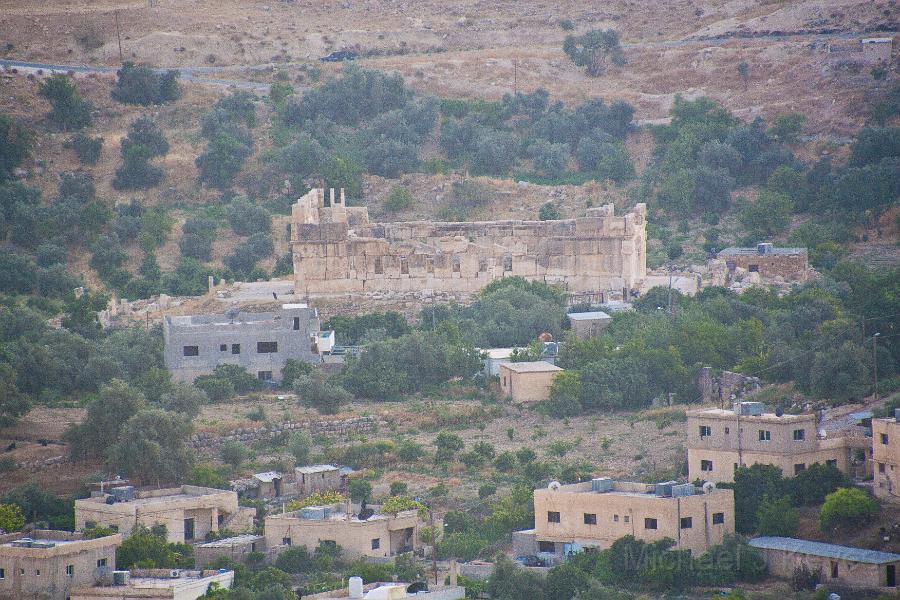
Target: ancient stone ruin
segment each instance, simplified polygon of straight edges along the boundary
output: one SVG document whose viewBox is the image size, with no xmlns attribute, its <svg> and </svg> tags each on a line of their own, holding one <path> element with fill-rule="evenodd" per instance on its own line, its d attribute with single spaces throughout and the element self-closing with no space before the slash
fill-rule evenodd
<svg viewBox="0 0 900 600">
<path fill-rule="evenodd" d="M 646 206 L 638 203 L 627 215 L 615 216 L 612 204 L 587 210 L 584 217 L 552 221 L 414 222 L 370 223 L 366 207 L 346 207 L 342 189 L 338 196 L 331 190 L 327 207 L 324 189 L 313 189 L 293 205 L 291 238 L 296 294 L 311 295 L 361 293 L 373 291 L 414 292 L 427 289 L 437 292 L 464 293 L 476 292 L 497 278 L 513 276 L 564 286 L 570 292 L 614 292 L 626 295 L 639 287 L 646 274 Z"/>
</svg>

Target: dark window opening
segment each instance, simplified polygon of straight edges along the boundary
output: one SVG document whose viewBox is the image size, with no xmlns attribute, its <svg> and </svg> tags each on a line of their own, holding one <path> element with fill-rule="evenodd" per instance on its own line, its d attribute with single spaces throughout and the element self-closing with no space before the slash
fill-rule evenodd
<svg viewBox="0 0 900 600">
<path fill-rule="evenodd" d="M 881 473 L 885 473 L 886 469 L 885 468 L 885 464 L 883 463 L 878 463 L 878 472 Z"/>
<path fill-rule="evenodd" d="M 241 345 L 239 344 L 232 344 L 231 347 L 231 353 L 234 354 L 240 354 L 241 350 Z"/>
<path fill-rule="evenodd" d="M 803 429 L 798 429 L 793 431 L 793 440 L 797 441 L 801 441 L 805 439 L 805 430 Z"/>
<path fill-rule="evenodd" d="M 546 541 L 538 541 L 538 551 L 542 553 L 555 553 L 555 543 Z"/>
<path fill-rule="evenodd" d="M 645 529 L 650 529 L 654 530 L 658 528 L 658 526 L 657 519 L 653 518 L 645 518 Z"/>
<path fill-rule="evenodd" d="M 548 523 L 561 523 L 560 516 L 560 512 L 548 511 L 547 515 L 547 519 Z"/>
<path fill-rule="evenodd" d="M 760 442 L 761 441 L 770 441 L 771 439 L 771 435 L 770 431 L 766 430 L 759 430 L 758 434 Z"/>
<path fill-rule="evenodd" d="M 107 566 L 107 558 L 97 559 L 97 567 L 103 567 Z"/>
<path fill-rule="evenodd" d="M 382 258 L 380 257 L 375 257 L 374 262 L 374 270 L 375 274 L 383 274 L 383 267 Z"/>
<path fill-rule="evenodd" d="M 380 538 L 375 538 L 371 540 L 371 549 L 374 550 L 378 550 L 380 547 Z"/>
<path fill-rule="evenodd" d="M 478 270 L 480 272 L 486 272 L 487 270 L 487 260 L 482 258 L 483 259 L 479 259 Z"/>
<path fill-rule="evenodd" d="M 190 346 L 183 346 L 183 356 L 199 356 L 199 347 L 195 345 Z"/>
<path fill-rule="evenodd" d="M 293 317 L 293 330 L 297 331 L 300 330 L 300 318 L 298 317 Z"/>
<path fill-rule="evenodd" d="M 457 273 L 459 273 L 461 269 L 461 261 L 459 256 L 453 256 L 452 259 L 452 272 Z"/>
<path fill-rule="evenodd" d="M 701 460 L 701 471 L 704 471 L 709 472 L 713 471 L 713 465 L 712 461 L 708 460 Z"/>
<path fill-rule="evenodd" d="M 512 270 L 512 256 L 505 256 L 503 260 L 503 266 L 504 272 L 511 272 Z"/>
<path fill-rule="evenodd" d="M 227 344 L 220 344 L 220 351 L 223 352 L 227 351 Z"/>
<path fill-rule="evenodd" d="M 889 443 L 889 438 L 887 434 L 882 433 L 881 435 L 880 433 L 880 440 L 881 444 L 886 445 Z"/>
<path fill-rule="evenodd" d="M 257 342 L 257 352 L 261 354 L 264 353 L 278 353 L 278 346 L 277 342 L 271 341 L 265 342 Z"/>
<path fill-rule="evenodd" d="M 837 468 L 837 459 L 829 459 L 827 460 L 826 461 L 826 465 L 829 466 Z"/>
<path fill-rule="evenodd" d="M 259 371 L 257 375 L 258 375 L 258 379 L 261 381 L 271 381 L 273 376 L 271 371 Z"/>
<path fill-rule="evenodd" d="M 401 274 L 409 274 L 408 258 L 401 258 L 400 261 L 400 270 Z"/>
<path fill-rule="evenodd" d="M 833 579 L 838 578 L 839 574 L 839 567 L 838 562 L 834 561 L 830 561 L 831 578 Z"/>
<path fill-rule="evenodd" d="M 282 538 L 282 545 L 287 546 L 292 546 L 292 539 L 288 537 L 284 537 L 286 538 Z"/>
<path fill-rule="evenodd" d="M 680 520 L 680 528 L 683 529 L 688 529 L 692 528 L 692 517 L 682 517 Z"/>
<path fill-rule="evenodd" d="M 712 523 L 715 524 L 724 524 L 725 521 L 723 512 L 719 512 L 717 513 L 713 513 L 712 518 Z"/>
<path fill-rule="evenodd" d="M 187 540 L 193 540 L 195 536 L 195 525 L 193 517 L 188 519 L 184 519 L 184 538 L 187 542 Z"/>
<path fill-rule="evenodd" d="M 797 475 L 806 469 L 806 465 L 803 463 L 799 463 L 794 465 L 794 474 Z"/>
<path fill-rule="evenodd" d="M 597 518 L 596 514 L 584 513 L 583 517 L 584 521 L 584 524 L 589 525 L 597 525 Z"/>
<path fill-rule="evenodd" d="M 711 427 L 706 425 L 700 425 L 699 428 L 699 434 L 701 438 L 707 437 L 711 437 Z"/>
<path fill-rule="evenodd" d="M 751 272 L 759 272 L 759 265 L 757 264 L 750 264 L 748 267 L 748 271 Z"/>
</svg>

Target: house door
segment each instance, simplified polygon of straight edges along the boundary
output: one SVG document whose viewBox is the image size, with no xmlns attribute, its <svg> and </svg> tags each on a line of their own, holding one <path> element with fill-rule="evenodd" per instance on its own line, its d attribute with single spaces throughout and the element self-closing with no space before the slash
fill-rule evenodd
<svg viewBox="0 0 900 600">
<path fill-rule="evenodd" d="M 193 540 L 195 535 L 195 525 L 193 517 L 188 519 L 184 519 L 184 537 L 185 541 Z"/>
<path fill-rule="evenodd" d="M 896 565 L 887 565 L 886 570 L 886 585 L 889 587 L 896 587 Z"/>
</svg>

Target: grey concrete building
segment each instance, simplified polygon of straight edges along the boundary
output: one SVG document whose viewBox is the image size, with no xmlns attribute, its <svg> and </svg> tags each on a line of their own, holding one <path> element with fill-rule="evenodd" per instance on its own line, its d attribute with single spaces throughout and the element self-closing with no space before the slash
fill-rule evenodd
<svg viewBox="0 0 900 600">
<path fill-rule="evenodd" d="M 314 363 L 322 362 L 319 352 L 320 324 L 318 312 L 305 304 L 284 304 L 278 312 L 249 313 L 233 308 L 223 314 L 176 316 L 166 316 L 164 320 L 165 363 L 175 380 L 190 382 L 199 376 L 209 374 L 220 364 L 237 364 L 262 380 L 280 381 L 282 368 L 288 358 Z"/>
</svg>

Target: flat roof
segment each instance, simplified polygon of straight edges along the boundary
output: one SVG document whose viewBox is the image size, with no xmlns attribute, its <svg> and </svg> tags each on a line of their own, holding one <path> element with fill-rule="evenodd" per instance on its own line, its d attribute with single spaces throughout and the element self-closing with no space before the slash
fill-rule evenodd
<svg viewBox="0 0 900 600">
<path fill-rule="evenodd" d="M 319 465 L 312 465 L 301 467 L 295 467 L 295 472 L 300 473 L 307 474 L 311 474 L 323 472 L 334 471 L 339 470 L 336 466 L 325 464 Z"/>
<path fill-rule="evenodd" d="M 578 321 L 589 320 L 607 320 L 613 318 L 605 312 L 599 311 L 590 311 L 592 312 L 568 313 L 567 316 L 570 320 Z"/>
<path fill-rule="evenodd" d="M 253 475 L 253 478 L 257 480 L 262 482 L 269 483 L 277 479 L 282 479 L 283 477 L 281 474 L 275 471 L 271 471 L 267 472 L 259 473 Z"/>
<path fill-rule="evenodd" d="M 765 254 L 759 254 L 757 247 L 730 247 L 722 250 L 717 254 L 720 256 L 728 256 L 733 255 L 750 256 L 750 255 L 762 257 L 776 255 L 798 255 L 807 253 L 807 249 L 798 247 L 786 247 L 782 248 L 776 247 L 769 248 Z"/>
<path fill-rule="evenodd" d="M 755 548 L 777 550 L 862 563 L 871 564 L 883 564 L 900 562 L 900 554 L 852 547 L 785 537 L 757 537 L 748 541 L 749 545 Z"/>
<path fill-rule="evenodd" d="M 290 303 L 288 304 L 283 304 L 281 308 L 285 310 L 296 309 L 304 309 L 309 308 L 307 303 Z"/>
<path fill-rule="evenodd" d="M 251 543 L 264 539 L 264 536 L 252 534 L 243 534 L 206 543 L 200 545 L 200 547 L 211 548 L 218 548 L 229 547 L 236 545 Z"/>
<path fill-rule="evenodd" d="M 502 359 L 510 357 L 515 348 L 491 348 L 487 349 L 482 349 L 481 351 L 486 354 L 488 359 Z"/>
<path fill-rule="evenodd" d="M 88 541 L 83 539 L 73 540 L 67 540 L 40 538 L 29 538 L 26 536 L 0 544 L 0 547 L 26 548 L 22 543 L 29 542 L 42 545 L 37 547 L 31 547 L 28 549 L 44 549 Z"/>
<path fill-rule="evenodd" d="M 505 363 L 500 366 L 503 368 L 507 368 L 517 373 L 540 372 L 544 372 L 563 371 L 563 369 L 548 362 L 542 361 L 531 361 L 529 362 L 517 362 Z"/>
<path fill-rule="evenodd" d="M 767 422 L 794 422 L 815 419 L 815 415 L 809 413 L 805 413 L 797 415 L 793 414 L 785 414 L 780 417 L 773 413 L 764 413 L 760 415 L 740 415 L 741 420 L 749 420 Z M 699 417 L 735 420 L 738 416 L 733 409 L 710 408 L 708 409 L 700 409 L 688 411 L 687 414 L 690 417 Z"/>
</svg>

